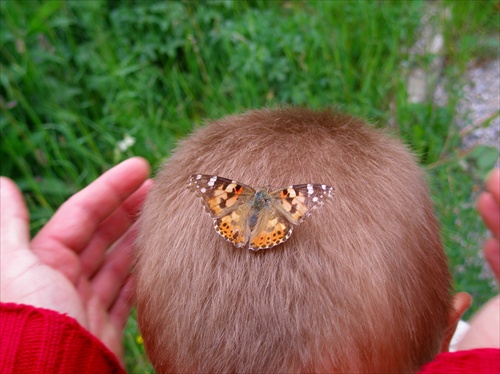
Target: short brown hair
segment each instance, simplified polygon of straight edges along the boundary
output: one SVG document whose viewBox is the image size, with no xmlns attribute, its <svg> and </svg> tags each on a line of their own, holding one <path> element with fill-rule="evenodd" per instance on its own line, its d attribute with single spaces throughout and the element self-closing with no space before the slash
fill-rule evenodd
<svg viewBox="0 0 500 374">
<path fill-rule="evenodd" d="M 414 157 L 400 141 L 358 119 L 329 110 L 317 111 L 294 108 L 256 110 L 224 118 L 199 129 L 182 142 L 158 174 L 141 216 L 136 267 L 139 322 L 149 357 L 158 372 L 313 372 L 399 372 L 416 370 L 438 353 L 446 329 L 451 306 L 450 277 L 432 205 L 422 172 Z M 267 185 L 279 187 L 303 183 L 324 183 L 335 187 L 335 196 L 296 229 L 288 241 L 271 249 L 255 252 L 234 247 L 218 235 L 197 197 L 185 187 L 189 176 L 198 173 L 219 175 L 256 187 Z"/>
</svg>

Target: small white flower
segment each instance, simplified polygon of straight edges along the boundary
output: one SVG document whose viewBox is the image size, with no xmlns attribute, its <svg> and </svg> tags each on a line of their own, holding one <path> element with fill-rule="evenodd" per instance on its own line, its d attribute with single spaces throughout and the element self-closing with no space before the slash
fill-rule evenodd
<svg viewBox="0 0 500 374">
<path fill-rule="evenodd" d="M 133 145 L 134 145 L 136 140 L 128 134 L 125 134 L 123 140 L 119 141 L 117 144 L 118 149 L 122 152 L 124 152 Z"/>
</svg>

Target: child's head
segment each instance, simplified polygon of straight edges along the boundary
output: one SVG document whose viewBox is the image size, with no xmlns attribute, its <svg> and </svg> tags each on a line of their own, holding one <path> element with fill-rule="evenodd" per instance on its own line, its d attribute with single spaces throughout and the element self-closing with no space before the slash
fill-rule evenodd
<svg viewBox="0 0 500 374">
<path fill-rule="evenodd" d="M 422 173 L 414 158 L 400 142 L 352 117 L 328 111 L 313 111 L 302 109 L 255 110 L 219 120 L 197 130 L 182 142 L 157 176 L 141 216 L 137 263 L 137 299 L 140 325 L 148 355 L 159 372 L 322 372 L 335 370 L 341 372 L 399 372 L 417 369 L 439 352 L 448 327 L 451 310 L 450 278 L 431 201 Z M 215 232 L 211 218 L 204 210 L 200 200 L 185 187 L 190 174 L 214 174 L 256 187 L 270 185 L 277 188 L 302 183 L 323 183 L 335 187 L 335 196 L 297 228 L 288 241 L 271 249 L 257 252 L 234 247 Z"/>
</svg>

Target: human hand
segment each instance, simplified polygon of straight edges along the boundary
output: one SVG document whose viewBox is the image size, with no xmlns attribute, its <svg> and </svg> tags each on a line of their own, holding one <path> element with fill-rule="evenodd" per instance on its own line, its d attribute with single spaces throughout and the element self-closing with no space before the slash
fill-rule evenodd
<svg viewBox="0 0 500 374">
<path fill-rule="evenodd" d="M 147 179 L 150 169 L 147 161 L 141 158 L 131 158 L 114 167 L 65 202 L 48 222 L 30 242 L 28 212 L 21 193 L 15 184 L 8 178 L 0 177 L 0 221 L 1 235 L 0 300 L 50 309 L 71 316 L 101 341 L 123 362 L 123 350 L 122 345 L 123 329 L 130 311 L 132 290 L 129 274 L 132 262 L 132 245 L 136 235 L 133 224 L 139 209 L 153 181 Z"/>
<path fill-rule="evenodd" d="M 486 225 L 493 235 L 493 238 L 487 240 L 483 247 L 484 254 L 485 258 L 491 267 L 496 277 L 497 283 L 500 284 L 500 169 L 494 169 L 490 175 L 486 183 L 486 191 L 479 196 L 477 203 L 477 208 Z M 500 294 L 488 301 L 470 320 L 470 326 L 468 331 L 457 345 L 459 350 L 479 348 L 500 348 Z"/>
<path fill-rule="evenodd" d="M 477 204 L 477 208 L 486 225 L 491 232 L 493 236 L 485 242 L 483 249 L 485 258 L 488 262 L 496 277 L 497 283 L 500 283 L 500 169 L 494 169 L 491 173 L 486 183 L 486 191 L 479 196 Z"/>
</svg>

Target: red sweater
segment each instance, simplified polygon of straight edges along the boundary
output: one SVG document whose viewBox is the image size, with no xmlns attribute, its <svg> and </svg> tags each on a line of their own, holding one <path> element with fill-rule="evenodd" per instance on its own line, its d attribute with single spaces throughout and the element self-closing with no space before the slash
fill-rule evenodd
<svg viewBox="0 0 500 374">
<path fill-rule="evenodd" d="M 99 340 L 82 327 L 72 318 L 54 311 L 26 305 L 21 305 L 10 303 L 0 303 L 0 373 L 4 374 L 17 373 L 52 373 L 56 374 L 79 373 L 125 373 L 113 353 L 106 348 Z"/>
<path fill-rule="evenodd" d="M 500 349 L 486 348 L 478 349 L 441 353 L 435 359 L 435 360 L 423 366 L 419 373 L 420 374 L 469 374 L 473 373 L 478 374 L 500 374 Z"/>
<path fill-rule="evenodd" d="M 124 373 L 116 358 L 101 342 L 82 327 L 72 318 L 54 311 L 10 303 L 0 303 L 0 373 L 4 374 L 17 373 L 53 373 L 57 374 L 76 373 Z M 421 369 L 420 374 L 435 374 L 442 373 L 467 374 L 471 373 L 482 374 L 500 374 L 500 349 L 476 349 L 449 353 L 443 353 L 437 356 L 433 362 L 427 364 Z"/>
</svg>

